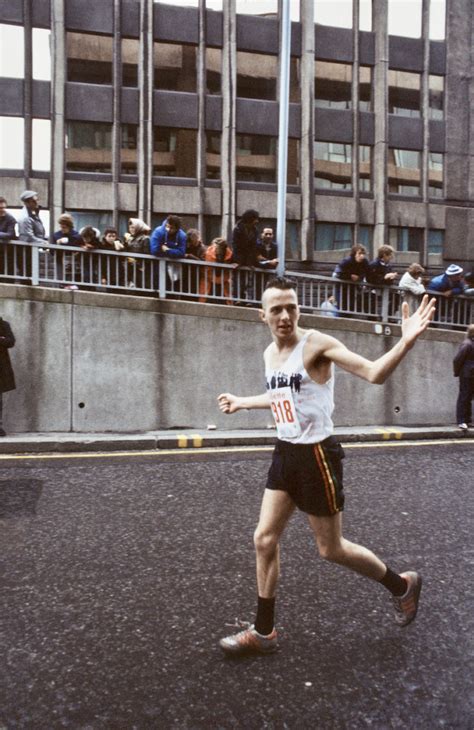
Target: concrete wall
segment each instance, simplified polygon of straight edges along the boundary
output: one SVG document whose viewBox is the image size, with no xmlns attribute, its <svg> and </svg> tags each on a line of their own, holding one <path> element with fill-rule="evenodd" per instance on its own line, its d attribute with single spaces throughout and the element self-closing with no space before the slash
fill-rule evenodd
<svg viewBox="0 0 474 730">
<path fill-rule="evenodd" d="M 140 431 L 180 427 L 203 428 L 212 423 L 223 429 L 265 427 L 272 419 L 265 410 L 225 417 L 216 408 L 216 395 L 224 390 L 246 395 L 264 392 L 262 351 L 270 339 L 255 310 L 165 301 L 121 295 L 109 295 L 0 284 L 0 316 L 9 321 L 18 341 L 11 353 L 18 389 L 5 395 L 5 423 L 7 432 L 70 431 Z M 435 329 L 428 331 L 385 386 L 372 386 L 340 370 L 336 374 L 336 425 L 357 425 L 440 424 L 453 422 L 457 383 L 452 374 L 451 361 L 464 335 Z M 321 329 L 341 339 L 350 348 L 369 358 L 377 358 L 395 344 L 399 327 L 391 327 L 392 334 L 375 335 L 373 323 L 303 315 L 301 326 Z"/>
</svg>

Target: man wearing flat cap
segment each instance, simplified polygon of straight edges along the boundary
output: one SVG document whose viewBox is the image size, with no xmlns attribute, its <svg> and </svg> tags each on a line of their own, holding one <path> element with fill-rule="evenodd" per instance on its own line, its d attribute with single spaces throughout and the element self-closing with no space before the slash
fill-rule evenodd
<svg viewBox="0 0 474 730">
<path fill-rule="evenodd" d="M 13 370 L 10 360 L 8 349 L 13 347 L 15 343 L 15 339 L 9 323 L 0 317 L 0 437 L 7 436 L 3 426 L 3 393 L 13 390 L 16 388 Z"/>
<path fill-rule="evenodd" d="M 38 201 L 38 192 L 31 190 L 25 190 L 20 197 L 24 205 L 18 219 L 19 240 L 26 243 L 43 243 L 46 241 L 45 228 L 39 216 L 40 207 Z M 31 279 L 31 256 L 29 252 L 23 249 L 19 251 L 18 262 L 18 275 L 23 276 L 27 276 L 28 280 Z M 29 284 L 29 281 L 24 282 Z"/>
</svg>

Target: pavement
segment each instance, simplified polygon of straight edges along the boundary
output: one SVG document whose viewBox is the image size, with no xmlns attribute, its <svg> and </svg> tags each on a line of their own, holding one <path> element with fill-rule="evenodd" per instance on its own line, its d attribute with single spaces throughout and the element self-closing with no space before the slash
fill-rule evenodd
<svg viewBox="0 0 474 730">
<path fill-rule="evenodd" d="M 106 452 L 225 447 L 274 445 L 276 433 L 274 428 L 255 430 L 222 430 L 208 428 L 206 429 L 176 429 L 152 431 L 136 433 L 89 433 L 55 432 L 10 434 L 0 440 L 0 454 L 57 453 L 86 452 Z M 364 426 L 348 427 L 344 426 L 335 428 L 335 434 L 342 443 L 375 442 L 394 440 L 425 440 L 470 438 L 474 437 L 474 428 L 464 433 L 454 425 L 418 426 L 400 426 Z"/>
</svg>

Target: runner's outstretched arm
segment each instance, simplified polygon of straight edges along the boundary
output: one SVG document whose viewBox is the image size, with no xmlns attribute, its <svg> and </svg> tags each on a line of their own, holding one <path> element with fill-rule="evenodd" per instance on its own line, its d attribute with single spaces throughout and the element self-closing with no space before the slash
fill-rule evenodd
<svg viewBox="0 0 474 730">
<path fill-rule="evenodd" d="M 383 384 L 413 346 L 420 335 L 425 331 L 433 317 L 435 309 L 435 299 L 431 299 L 425 294 L 419 307 L 413 315 L 409 316 L 409 309 L 406 301 L 402 306 L 402 336 L 395 346 L 377 360 L 371 361 L 347 349 L 344 345 L 334 338 L 328 337 L 328 342 L 319 354 L 329 359 L 344 369 L 374 384 Z"/>
<path fill-rule="evenodd" d="M 229 393 L 223 393 L 218 396 L 218 404 L 221 411 L 226 414 L 231 414 L 240 410 L 251 409 L 261 409 L 270 408 L 270 402 L 268 392 L 258 396 L 239 397 Z"/>
</svg>

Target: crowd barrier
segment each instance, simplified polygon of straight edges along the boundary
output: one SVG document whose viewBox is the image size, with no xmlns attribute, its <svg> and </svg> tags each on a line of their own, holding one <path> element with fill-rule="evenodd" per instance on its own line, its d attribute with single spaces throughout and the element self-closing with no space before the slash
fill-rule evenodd
<svg viewBox="0 0 474 730">
<path fill-rule="evenodd" d="M 0 281 L 105 292 L 126 293 L 212 303 L 258 306 L 267 281 L 276 272 L 262 269 L 187 259 L 166 259 L 147 255 L 55 245 L 28 244 L 23 242 L 12 242 L 0 247 Z M 345 317 L 393 323 L 400 322 L 401 306 L 405 293 L 395 286 L 376 287 L 366 283 L 343 282 L 332 277 L 290 271 L 286 273 L 297 282 L 298 299 L 302 311 L 326 316 Z M 461 296 L 448 299 L 439 295 L 433 325 L 451 329 L 462 329 L 472 322 L 473 298 Z"/>
</svg>

